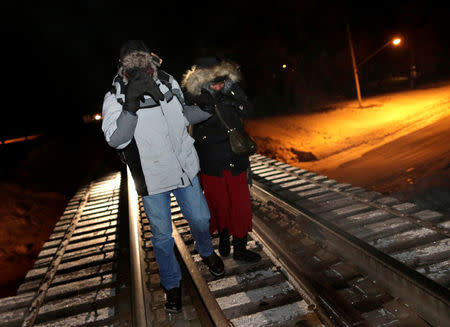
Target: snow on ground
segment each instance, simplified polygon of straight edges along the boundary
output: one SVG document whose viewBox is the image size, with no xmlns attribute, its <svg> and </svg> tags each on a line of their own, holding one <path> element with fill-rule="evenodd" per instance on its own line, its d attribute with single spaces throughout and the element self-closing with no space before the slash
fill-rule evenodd
<svg viewBox="0 0 450 327">
<path fill-rule="evenodd" d="M 432 87 L 377 96 L 363 99 L 363 108 L 359 108 L 357 100 L 331 104 L 332 110 L 310 114 L 295 114 L 248 120 L 246 129 L 255 139 L 258 144 L 260 153 L 279 160 L 329 177 L 344 182 L 389 194 L 397 195 L 405 200 L 410 200 L 427 192 L 435 197 L 450 197 L 450 82 Z"/>
</svg>

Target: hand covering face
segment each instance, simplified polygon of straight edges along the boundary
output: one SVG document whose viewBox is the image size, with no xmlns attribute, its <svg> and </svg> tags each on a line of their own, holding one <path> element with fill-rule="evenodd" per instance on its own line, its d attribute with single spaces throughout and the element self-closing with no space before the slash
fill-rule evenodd
<svg viewBox="0 0 450 327">
<path fill-rule="evenodd" d="M 133 68 L 126 71 L 129 77 L 127 88 L 125 95 L 125 102 L 123 108 L 125 110 L 134 113 L 139 109 L 140 104 L 140 100 L 143 100 L 143 95 L 148 95 L 152 97 L 156 102 L 164 100 L 164 96 L 150 74 L 146 70 L 139 68 Z"/>
</svg>

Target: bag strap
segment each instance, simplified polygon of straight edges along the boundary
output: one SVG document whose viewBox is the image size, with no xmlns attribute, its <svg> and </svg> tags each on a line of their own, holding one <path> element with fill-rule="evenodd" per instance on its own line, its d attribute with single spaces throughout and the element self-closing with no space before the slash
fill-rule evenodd
<svg viewBox="0 0 450 327">
<path fill-rule="evenodd" d="M 214 105 L 214 109 L 219 119 L 226 129 L 228 134 L 229 133 L 234 129 L 232 129 L 230 128 L 223 118 L 219 110 L 218 109 L 217 105 Z"/>
</svg>

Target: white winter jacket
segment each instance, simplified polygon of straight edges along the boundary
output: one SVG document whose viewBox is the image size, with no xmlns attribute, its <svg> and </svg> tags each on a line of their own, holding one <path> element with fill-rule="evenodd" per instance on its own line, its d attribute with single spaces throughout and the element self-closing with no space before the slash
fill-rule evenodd
<svg viewBox="0 0 450 327">
<path fill-rule="evenodd" d="M 141 102 L 141 107 L 135 115 L 122 110 L 122 104 L 125 96 L 121 90 L 125 87 L 119 75 L 113 81 L 114 89 L 105 94 L 103 105 L 103 118 L 102 129 L 108 144 L 121 151 L 132 173 L 138 193 L 145 196 L 159 193 L 190 185 L 192 180 L 199 171 L 199 160 L 194 145 L 194 139 L 188 134 L 187 127 L 189 123 L 183 114 L 183 99 L 180 87 L 176 80 L 171 77 L 167 86 L 158 79 L 156 82 L 167 99 L 156 103 L 149 96 L 145 96 L 146 101 L 153 104 L 146 107 L 145 103 Z"/>
</svg>

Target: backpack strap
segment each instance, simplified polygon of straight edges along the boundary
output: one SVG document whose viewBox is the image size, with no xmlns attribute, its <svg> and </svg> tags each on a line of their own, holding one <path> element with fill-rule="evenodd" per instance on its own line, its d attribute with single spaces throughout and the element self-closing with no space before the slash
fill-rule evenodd
<svg viewBox="0 0 450 327">
<path fill-rule="evenodd" d="M 172 90 L 172 85 L 173 77 L 169 74 L 162 70 L 158 70 L 158 79 L 170 90 L 164 94 L 164 96 L 167 102 L 170 102 L 173 98 L 174 94 L 176 95 L 174 91 L 176 90 Z"/>
<path fill-rule="evenodd" d="M 164 71 L 162 70 L 158 70 L 158 77 L 161 82 L 167 87 L 170 89 L 168 90 L 172 90 L 172 76 Z"/>
</svg>

